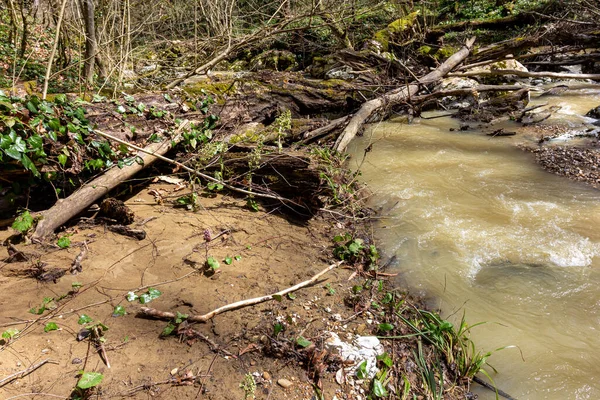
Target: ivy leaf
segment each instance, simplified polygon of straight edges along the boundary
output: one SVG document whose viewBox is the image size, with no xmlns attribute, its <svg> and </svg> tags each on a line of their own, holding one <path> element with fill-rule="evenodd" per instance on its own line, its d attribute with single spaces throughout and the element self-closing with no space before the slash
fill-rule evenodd
<svg viewBox="0 0 600 400">
<path fill-rule="evenodd" d="M 137 300 L 139 297 L 134 292 L 130 291 L 131 292 L 128 292 L 126 296 L 126 300 L 130 302 Z"/>
<path fill-rule="evenodd" d="M 25 233 L 33 226 L 33 218 L 29 212 L 25 211 L 20 215 L 16 218 L 12 225 L 12 228 L 18 231 L 18 232 Z"/>
<path fill-rule="evenodd" d="M 71 244 L 70 238 L 68 236 L 64 236 L 60 238 L 59 238 L 56 245 L 62 249 L 69 248 Z"/>
<path fill-rule="evenodd" d="M 231 265 L 233 261 L 232 257 L 229 257 L 229 256 L 224 259 L 225 264 L 230 265 Z"/>
<path fill-rule="evenodd" d="M 93 320 L 92 318 L 85 314 L 81 314 L 78 320 L 78 324 L 81 325 L 88 324 L 92 322 Z"/>
<path fill-rule="evenodd" d="M 101 373 L 93 372 L 84 372 L 81 377 L 77 383 L 77 387 L 80 389 L 88 389 L 96 386 L 100 384 L 103 379 L 103 375 Z"/>
<path fill-rule="evenodd" d="M 114 309 L 112 315 L 113 317 L 117 317 L 126 315 L 126 313 L 125 308 L 121 305 L 117 305 Z"/>
<path fill-rule="evenodd" d="M 54 322 L 50 322 L 46 324 L 44 328 L 44 332 L 48 332 L 52 331 L 57 330 L 59 329 L 57 324 Z"/>
<path fill-rule="evenodd" d="M 35 165 L 32 161 L 26 154 L 22 154 L 21 157 L 21 161 L 23 165 L 26 169 L 31 171 L 35 177 L 40 177 L 40 174 Z"/>
<path fill-rule="evenodd" d="M 161 333 L 161 336 L 168 336 L 175 330 L 176 326 L 173 324 L 169 322 L 166 327 L 165 327 Z"/>
<path fill-rule="evenodd" d="M 220 266 L 219 262 L 213 257 L 211 256 L 210 258 L 209 256 L 206 262 L 207 266 L 213 271 L 216 271 Z"/>
<path fill-rule="evenodd" d="M 58 160 L 60 164 L 64 167 L 66 164 L 68 157 L 64 154 L 59 154 L 58 156 Z"/>
<path fill-rule="evenodd" d="M 10 328 L 3 332 L 1 337 L 6 340 L 10 340 L 20 332 L 18 329 L 14 328 Z"/>
</svg>

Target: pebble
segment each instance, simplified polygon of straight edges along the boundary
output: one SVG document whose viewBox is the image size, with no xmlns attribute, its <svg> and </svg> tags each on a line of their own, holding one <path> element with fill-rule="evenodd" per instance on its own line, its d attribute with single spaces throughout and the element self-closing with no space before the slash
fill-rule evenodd
<svg viewBox="0 0 600 400">
<path fill-rule="evenodd" d="M 272 377 L 271 376 L 269 372 L 265 371 L 264 371 L 262 375 L 263 379 L 268 380 L 266 381 L 270 381 Z"/>
<path fill-rule="evenodd" d="M 277 381 L 277 384 L 284 388 L 286 388 L 290 387 L 293 383 L 289 380 L 282 378 Z"/>
</svg>

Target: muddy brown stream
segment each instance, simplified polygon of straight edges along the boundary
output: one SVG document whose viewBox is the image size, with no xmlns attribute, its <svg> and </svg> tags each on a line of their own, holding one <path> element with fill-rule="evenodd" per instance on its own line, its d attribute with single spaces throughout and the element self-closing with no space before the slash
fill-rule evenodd
<svg viewBox="0 0 600 400">
<path fill-rule="evenodd" d="M 477 131 L 451 132 L 448 128 L 458 128 L 458 122 L 449 118 L 416 120 L 412 125 L 391 122 L 381 123 L 353 142 L 350 151 L 353 168 L 361 162 L 364 148 L 370 143 L 375 143 L 361 166 L 362 178 L 373 192 L 372 205 L 382 210 L 376 233 L 379 244 L 388 254 L 397 256 L 398 286 L 408 284 L 412 292 L 432 298 L 432 306 L 441 308 L 443 316 L 456 323 L 465 311 L 468 323 L 488 322 L 473 329 L 472 337 L 480 349 L 491 350 L 505 346 L 519 346 L 494 353 L 489 362 L 499 371 L 493 377 L 497 386 L 518 399 L 600 399 L 600 224 L 600 190 L 544 172 L 534 161 L 533 156 L 516 148 L 519 137 L 491 138 Z M 600 103 L 600 91 L 587 91 L 550 99 L 563 107 L 549 123 L 579 124 L 586 119 L 579 116 Z M 477 391 L 481 399 L 493 399 L 494 395 L 482 389 Z"/>
</svg>

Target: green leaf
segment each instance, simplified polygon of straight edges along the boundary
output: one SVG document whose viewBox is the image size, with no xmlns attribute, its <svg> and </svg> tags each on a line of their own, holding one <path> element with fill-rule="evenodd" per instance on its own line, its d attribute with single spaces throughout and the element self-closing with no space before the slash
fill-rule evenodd
<svg viewBox="0 0 600 400">
<path fill-rule="evenodd" d="M 144 112 L 146 107 L 144 103 L 140 103 L 137 105 L 137 109 L 141 112 Z"/>
<path fill-rule="evenodd" d="M 64 154 L 59 154 L 58 156 L 58 160 L 60 164 L 64 167 L 65 166 L 68 159 L 68 157 Z"/>
<path fill-rule="evenodd" d="M 61 126 L 60 121 L 58 118 L 54 118 L 48 121 L 48 126 L 51 130 L 55 131 L 59 131 Z"/>
<path fill-rule="evenodd" d="M 230 265 L 231 265 L 233 261 L 232 257 L 229 257 L 229 256 L 224 259 L 225 264 Z"/>
<path fill-rule="evenodd" d="M 83 284 L 79 282 L 73 282 L 72 284 L 72 288 L 74 289 L 78 289 L 83 286 Z"/>
<path fill-rule="evenodd" d="M 1 337 L 4 339 L 9 340 L 16 336 L 20 331 L 18 329 L 14 328 L 10 328 L 3 332 Z"/>
<path fill-rule="evenodd" d="M 121 305 L 117 305 L 114 309 L 112 315 L 113 317 L 117 317 L 126 315 L 126 313 L 125 308 Z"/>
<path fill-rule="evenodd" d="M 274 336 L 278 336 L 277 335 L 284 330 L 284 325 L 280 323 L 276 323 L 275 325 L 274 323 Z"/>
<path fill-rule="evenodd" d="M 175 321 L 178 324 L 182 323 L 185 320 L 190 316 L 187 314 L 181 313 L 178 311 L 177 310 Z"/>
<path fill-rule="evenodd" d="M 378 327 L 380 331 L 386 332 L 390 331 L 394 329 L 394 325 L 389 323 L 380 323 Z"/>
<path fill-rule="evenodd" d="M 272 294 L 272 298 L 276 301 L 278 302 L 282 302 L 282 296 L 278 294 L 274 294 L 273 296 Z"/>
<path fill-rule="evenodd" d="M 364 288 L 360 285 L 356 285 L 352 287 L 352 291 L 355 295 L 356 294 L 360 293 L 363 289 Z"/>
<path fill-rule="evenodd" d="M 392 359 L 387 352 L 377 356 L 377 360 L 381 361 L 388 367 L 392 367 L 393 363 L 393 361 Z"/>
<path fill-rule="evenodd" d="M 374 379 L 373 382 L 373 393 L 378 397 L 387 397 L 388 393 L 383 384 L 379 379 Z"/>
<path fill-rule="evenodd" d="M 162 292 L 157 289 L 153 288 L 149 288 L 148 291 L 148 295 L 153 299 L 155 299 L 161 296 L 162 294 Z"/>
<path fill-rule="evenodd" d="M 241 255 L 237 255 L 233 258 L 237 261 L 239 261 L 243 258 L 242 257 Z"/>
<path fill-rule="evenodd" d="M 25 211 L 16 218 L 12 225 L 12 228 L 19 232 L 23 233 L 23 234 L 27 232 L 33 225 L 33 218 L 29 212 Z"/>
<path fill-rule="evenodd" d="M 359 364 L 356 370 L 356 374 L 359 379 L 366 379 L 367 377 L 367 361 L 365 360 Z"/>
<path fill-rule="evenodd" d="M 168 336 L 175 330 L 176 326 L 173 324 L 169 322 L 166 326 L 161 333 L 161 336 Z"/>
<path fill-rule="evenodd" d="M 48 322 L 45 326 L 44 328 L 44 332 L 48 332 L 56 330 L 58 330 L 58 326 L 56 323 L 52 322 Z"/>
<path fill-rule="evenodd" d="M 84 372 L 80 378 L 77 383 L 77 388 L 82 389 L 88 389 L 94 387 L 98 385 L 102 382 L 104 376 L 100 373 L 94 372 Z"/>
<path fill-rule="evenodd" d="M 301 347 L 304 348 L 308 347 L 308 346 L 312 345 L 312 342 L 308 340 L 301 336 L 299 336 L 296 340 L 296 344 Z"/>
<path fill-rule="evenodd" d="M 296 299 L 296 295 L 292 293 L 288 293 L 288 295 L 287 295 L 290 300 L 292 300 Z"/>
<path fill-rule="evenodd" d="M 139 297 L 134 292 L 130 291 L 131 292 L 128 292 L 126 296 L 126 300 L 130 302 L 137 300 Z"/>
<path fill-rule="evenodd" d="M 71 243 L 70 239 L 68 236 L 64 236 L 60 238 L 59 238 L 57 242 L 57 246 L 63 249 L 70 247 Z"/>
<path fill-rule="evenodd" d="M 78 320 L 78 324 L 81 325 L 88 324 L 92 322 L 93 320 L 92 318 L 85 314 L 81 314 Z"/>
<path fill-rule="evenodd" d="M 220 266 L 219 262 L 213 257 L 211 256 L 210 258 L 209 256 L 206 262 L 207 266 L 213 271 L 217 270 Z"/>
<path fill-rule="evenodd" d="M 32 161 L 26 154 L 22 154 L 21 157 L 21 161 L 23 165 L 26 169 L 31 171 L 35 177 L 40 177 L 40 174 L 35 165 Z"/>
<path fill-rule="evenodd" d="M 382 300 L 383 305 L 384 304 L 387 304 L 393 301 L 393 294 L 389 292 L 388 291 Z"/>
</svg>

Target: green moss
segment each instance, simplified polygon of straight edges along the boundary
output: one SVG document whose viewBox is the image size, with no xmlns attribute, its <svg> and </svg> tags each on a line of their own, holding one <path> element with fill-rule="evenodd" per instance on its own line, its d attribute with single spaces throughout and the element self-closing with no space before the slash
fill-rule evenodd
<svg viewBox="0 0 600 400">
<path fill-rule="evenodd" d="M 217 104 L 224 104 L 226 94 L 235 94 L 237 88 L 234 81 L 223 81 L 217 82 L 206 79 L 184 86 L 183 88 L 188 94 L 196 96 L 206 93 L 213 95 Z"/>
<path fill-rule="evenodd" d="M 389 51 L 389 47 L 390 41 L 403 37 L 404 31 L 413 26 L 419 14 L 418 10 L 407 15 L 392 22 L 384 29 L 378 31 L 374 34 L 373 39 L 374 40 L 381 44 L 383 52 Z"/>
<path fill-rule="evenodd" d="M 245 143 L 262 143 L 266 137 L 263 133 L 264 129 L 264 125 L 260 124 L 251 128 L 246 129 L 243 133 L 238 133 L 240 134 L 233 135 L 229 141 L 230 144 Z"/>
<path fill-rule="evenodd" d="M 419 53 L 423 55 L 429 55 L 432 51 L 433 50 L 431 46 L 423 45 L 425 46 L 421 46 L 418 50 Z"/>
<path fill-rule="evenodd" d="M 436 52 L 434 57 L 438 60 L 441 60 L 446 59 L 458 51 L 459 50 L 455 47 L 449 46 L 445 46 L 441 48 Z"/>
</svg>

